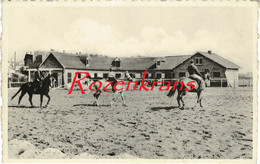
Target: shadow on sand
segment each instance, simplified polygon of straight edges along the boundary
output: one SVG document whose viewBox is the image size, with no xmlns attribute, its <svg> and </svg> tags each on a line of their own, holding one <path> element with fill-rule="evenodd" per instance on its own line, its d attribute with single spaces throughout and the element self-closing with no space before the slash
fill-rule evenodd
<svg viewBox="0 0 260 164">
<path fill-rule="evenodd" d="M 25 105 L 18 106 L 12 105 L 14 106 L 9 106 L 7 107 L 14 108 L 40 108 L 40 106 L 23 106 Z"/>
<path fill-rule="evenodd" d="M 165 110 L 178 109 L 180 108 L 177 106 L 162 106 L 160 107 L 152 107 L 151 110 L 154 111 Z"/>
<path fill-rule="evenodd" d="M 73 107 L 80 106 L 93 106 L 97 107 L 97 105 L 93 104 L 77 104 L 73 105 Z M 108 107 L 110 105 L 99 105 L 99 107 L 102 106 Z"/>
</svg>

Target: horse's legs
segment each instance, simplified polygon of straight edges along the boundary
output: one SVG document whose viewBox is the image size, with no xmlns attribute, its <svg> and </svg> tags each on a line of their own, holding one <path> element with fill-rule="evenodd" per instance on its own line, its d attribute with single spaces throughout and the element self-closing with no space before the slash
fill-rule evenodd
<svg viewBox="0 0 260 164">
<path fill-rule="evenodd" d="M 180 91 L 178 91 L 177 100 L 179 108 L 181 109 L 180 98 L 181 100 L 181 95 Z"/>
<path fill-rule="evenodd" d="M 28 93 L 29 95 L 29 101 L 32 107 L 33 107 L 32 99 L 33 95 L 32 93 Z"/>
<path fill-rule="evenodd" d="M 48 105 L 51 99 L 49 95 L 47 94 L 44 95 L 48 98 L 48 100 L 45 106 L 44 105 L 45 109 Z"/>
<path fill-rule="evenodd" d="M 202 91 L 201 90 L 198 92 L 197 93 L 198 98 L 197 103 L 199 103 L 201 108 L 203 108 L 202 103 Z"/>
<path fill-rule="evenodd" d="M 42 108 L 43 96 L 43 94 L 40 94 L 40 108 Z"/>
<path fill-rule="evenodd" d="M 122 90 L 121 95 L 121 97 L 123 102 L 123 106 L 126 106 L 124 96 L 124 92 Z"/>
<path fill-rule="evenodd" d="M 96 99 L 94 103 L 95 105 L 99 106 L 98 99 L 101 93 L 101 91 L 99 90 L 97 90 L 96 93 L 93 94 L 93 95 Z"/>
<path fill-rule="evenodd" d="M 178 89 L 178 94 L 177 98 L 178 104 L 180 109 L 184 109 L 184 102 L 182 98 L 184 92 L 183 91 L 179 91 Z M 181 103 L 180 102 L 182 102 L 182 106 Z"/>
<path fill-rule="evenodd" d="M 186 94 L 184 92 L 186 91 L 182 92 L 183 93 L 180 98 L 180 99 L 182 103 L 182 107 L 184 110 L 185 103 L 184 105 L 183 96 L 184 95 Z"/>
<path fill-rule="evenodd" d="M 111 102 L 110 101 L 110 106 L 114 105 L 113 104 L 114 101 L 115 103 L 117 92 L 116 92 L 114 93 L 113 94 L 113 98 Z"/>
<path fill-rule="evenodd" d="M 26 91 L 22 91 L 22 92 L 19 98 L 18 103 L 18 107 L 20 104 L 20 102 L 25 94 L 26 94 Z"/>
</svg>

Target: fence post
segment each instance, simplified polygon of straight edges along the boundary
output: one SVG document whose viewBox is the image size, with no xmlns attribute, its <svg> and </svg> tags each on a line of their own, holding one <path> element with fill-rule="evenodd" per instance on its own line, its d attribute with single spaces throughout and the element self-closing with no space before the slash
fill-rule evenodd
<svg viewBox="0 0 260 164">
<path fill-rule="evenodd" d="M 222 87 L 222 78 L 220 79 L 221 81 L 221 89 Z"/>
</svg>

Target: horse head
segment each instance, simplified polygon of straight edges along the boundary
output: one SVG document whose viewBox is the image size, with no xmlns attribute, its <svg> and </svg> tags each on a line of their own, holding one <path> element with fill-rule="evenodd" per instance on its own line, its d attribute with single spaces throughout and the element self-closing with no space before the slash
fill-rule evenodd
<svg viewBox="0 0 260 164">
<path fill-rule="evenodd" d="M 133 81 L 133 78 L 129 75 L 130 76 L 125 75 L 125 80 L 129 81 Z"/>
<path fill-rule="evenodd" d="M 83 82 L 84 85 L 88 85 L 93 81 L 90 75 L 86 77 Z"/>
<path fill-rule="evenodd" d="M 206 80 L 210 80 L 210 70 L 207 68 L 206 68 L 203 74 L 203 79 Z"/>
<path fill-rule="evenodd" d="M 53 75 L 49 74 L 50 73 L 45 73 L 43 81 L 43 86 L 49 87 L 49 86 L 53 88 L 54 84 L 55 84 L 56 80 Z"/>
</svg>

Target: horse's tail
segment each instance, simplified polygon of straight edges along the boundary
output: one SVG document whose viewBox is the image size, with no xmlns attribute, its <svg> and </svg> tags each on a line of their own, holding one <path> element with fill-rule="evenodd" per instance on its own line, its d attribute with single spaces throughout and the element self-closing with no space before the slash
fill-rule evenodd
<svg viewBox="0 0 260 164">
<path fill-rule="evenodd" d="M 12 96 L 11 100 L 13 100 L 22 89 L 22 85 L 19 90 L 16 92 L 14 96 Z"/>
<path fill-rule="evenodd" d="M 169 97 L 175 96 L 174 95 L 177 87 L 173 86 L 167 95 Z M 178 85 L 178 84 L 177 83 L 177 85 Z M 174 89 L 174 87 L 175 87 L 175 88 Z"/>
</svg>

